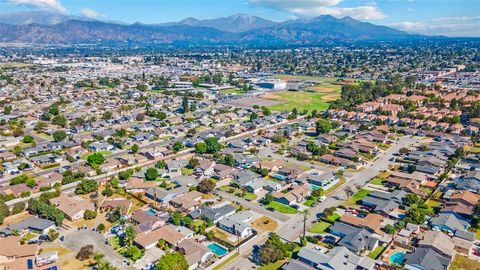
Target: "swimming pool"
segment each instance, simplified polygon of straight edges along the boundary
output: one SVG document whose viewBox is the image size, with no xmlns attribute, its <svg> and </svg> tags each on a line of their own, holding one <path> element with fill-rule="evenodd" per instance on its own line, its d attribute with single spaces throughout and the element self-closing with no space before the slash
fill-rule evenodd
<svg viewBox="0 0 480 270">
<path fill-rule="evenodd" d="M 314 184 L 310 184 L 310 189 L 313 190 L 319 190 L 321 187 Z"/>
<path fill-rule="evenodd" d="M 405 258 L 405 254 L 402 252 L 394 252 L 389 258 L 389 262 L 392 264 L 402 264 Z"/>
<path fill-rule="evenodd" d="M 155 209 L 149 208 L 145 211 L 145 212 L 150 215 L 153 216 L 157 216 L 157 211 L 153 210 Z"/>
<path fill-rule="evenodd" d="M 220 257 L 226 255 L 228 252 L 229 251 L 225 248 L 215 243 L 212 243 L 208 245 L 208 248 L 215 254 Z"/>
</svg>

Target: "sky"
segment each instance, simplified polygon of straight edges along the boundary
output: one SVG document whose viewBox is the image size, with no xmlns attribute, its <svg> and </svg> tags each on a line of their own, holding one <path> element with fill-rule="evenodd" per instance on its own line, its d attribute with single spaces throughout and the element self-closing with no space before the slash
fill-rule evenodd
<svg viewBox="0 0 480 270">
<path fill-rule="evenodd" d="M 9 13 L 21 11 L 44 10 L 73 15 L 80 15 L 101 20 L 109 21 L 155 23 L 178 21 L 188 17 L 207 19 L 222 17 L 240 13 L 259 16 L 268 19 L 278 21 L 300 18 L 309 18 L 321 15 L 331 15 L 337 17 L 351 16 L 356 19 L 373 23 L 390 26 L 413 33 L 433 35 L 460 36 L 471 36 L 480 37 L 480 0 L 379 0 L 375 1 L 367 0 L 0 0 L 0 13 Z"/>
</svg>

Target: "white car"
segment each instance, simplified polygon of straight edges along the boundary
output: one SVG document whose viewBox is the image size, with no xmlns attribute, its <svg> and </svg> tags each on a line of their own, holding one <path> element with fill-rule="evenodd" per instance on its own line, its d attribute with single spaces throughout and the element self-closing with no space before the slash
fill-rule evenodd
<svg viewBox="0 0 480 270">
<path fill-rule="evenodd" d="M 319 197 L 317 201 L 319 202 L 323 202 L 326 198 L 326 196 L 322 196 L 320 197 Z"/>
</svg>

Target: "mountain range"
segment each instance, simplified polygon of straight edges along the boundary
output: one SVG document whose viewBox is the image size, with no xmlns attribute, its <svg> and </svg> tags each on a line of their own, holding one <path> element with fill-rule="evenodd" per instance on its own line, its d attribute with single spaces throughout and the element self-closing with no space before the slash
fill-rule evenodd
<svg viewBox="0 0 480 270">
<path fill-rule="evenodd" d="M 188 18 L 178 22 L 155 24 L 144 24 L 140 23 L 128 24 L 95 20 L 89 18 L 45 12 L 24 12 L 12 14 L 0 15 L 0 42 L 9 43 L 64 44 L 115 42 L 172 43 L 178 42 L 223 44 L 290 45 L 308 45 L 329 44 L 339 42 L 403 40 L 423 38 L 423 36 L 409 34 L 405 32 L 388 27 L 355 20 L 350 17 L 336 18 L 328 15 L 324 15 L 310 19 L 300 19 L 281 22 L 270 21 L 259 17 L 241 14 L 220 18 L 203 20 Z"/>
</svg>

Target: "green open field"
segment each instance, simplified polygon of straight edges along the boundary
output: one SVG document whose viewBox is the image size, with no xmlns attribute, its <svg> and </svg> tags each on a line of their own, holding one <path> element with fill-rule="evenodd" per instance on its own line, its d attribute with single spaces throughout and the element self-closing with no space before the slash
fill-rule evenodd
<svg viewBox="0 0 480 270">
<path fill-rule="evenodd" d="M 279 103 L 268 107 L 269 109 L 279 111 L 290 111 L 295 108 L 300 112 L 304 110 L 310 112 L 315 109 L 318 111 L 322 111 L 328 109 L 329 105 L 329 102 L 333 101 L 339 98 L 339 93 L 328 93 L 306 92 L 297 92 L 287 91 L 285 92 L 279 92 L 265 95 L 263 98 L 278 101 Z"/>
</svg>

